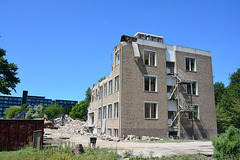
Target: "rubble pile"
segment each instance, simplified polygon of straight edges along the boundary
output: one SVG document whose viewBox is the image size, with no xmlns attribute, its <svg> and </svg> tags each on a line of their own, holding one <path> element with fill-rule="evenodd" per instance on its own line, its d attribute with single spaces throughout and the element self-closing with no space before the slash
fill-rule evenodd
<svg viewBox="0 0 240 160">
<path fill-rule="evenodd" d="M 52 119 L 53 122 L 56 127 L 60 128 L 65 125 L 68 124 L 74 120 L 66 114 L 61 114 L 63 115 L 60 115 Z"/>
<path fill-rule="evenodd" d="M 163 141 L 163 139 L 161 139 L 158 137 L 143 136 L 129 135 L 126 137 L 125 136 L 123 140 L 126 141 Z"/>
<path fill-rule="evenodd" d="M 127 142 L 134 141 L 134 142 L 141 141 L 164 141 L 164 139 L 161 139 L 158 137 L 142 136 L 130 135 L 125 136 L 127 137 L 123 136 L 121 139 L 122 142 L 123 141 Z M 119 142 L 120 140 L 118 137 L 112 137 L 108 135 L 104 135 L 106 134 L 98 136 L 103 140 L 114 141 Z"/>
<path fill-rule="evenodd" d="M 118 137 L 114 137 L 103 135 L 99 135 L 97 136 L 103 140 L 106 140 L 111 141 L 120 142 L 120 139 Z"/>
<path fill-rule="evenodd" d="M 60 133 L 65 134 L 74 134 L 87 135 L 88 133 L 88 129 L 87 122 L 82 121 L 78 120 L 72 120 L 70 123 L 66 124 L 60 128 L 58 129 Z"/>
</svg>

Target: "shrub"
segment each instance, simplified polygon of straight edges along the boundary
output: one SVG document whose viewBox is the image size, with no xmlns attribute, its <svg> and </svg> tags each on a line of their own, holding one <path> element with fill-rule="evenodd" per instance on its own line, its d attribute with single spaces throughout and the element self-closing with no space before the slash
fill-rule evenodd
<svg viewBox="0 0 240 160">
<path fill-rule="evenodd" d="M 52 157 L 48 159 L 51 160 L 71 160 L 71 156 L 66 153 L 54 153 Z"/>
<path fill-rule="evenodd" d="M 214 152 L 214 156 L 218 159 L 240 159 L 240 130 L 232 126 L 226 131 L 227 132 L 222 134 L 217 138 L 213 139 Z"/>
<path fill-rule="evenodd" d="M 10 119 L 14 118 L 17 114 L 21 113 L 21 107 L 19 106 L 12 106 L 8 108 L 7 108 L 5 112 L 4 113 L 6 116 L 6 118 Z"/>
<path fill-rule="evenodd" d="M 124 159 L 125 158 L 128 158 L 132 156 L 133 156 L 133 150 L 126 150 L 123 154 Z"/>
</svg>

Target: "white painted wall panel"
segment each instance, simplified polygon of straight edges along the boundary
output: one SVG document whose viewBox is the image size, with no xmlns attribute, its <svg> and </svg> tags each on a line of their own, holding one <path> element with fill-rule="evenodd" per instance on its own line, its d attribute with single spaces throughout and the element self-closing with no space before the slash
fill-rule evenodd
<svg viewBox="0 0 240 160">
<path fill-rule="evenodd" d="M 176 78 L 172 76 L 167 76 L 167 85 L 174 86 L 176 85 Z"/>
<path fill-rule="evenodd" d="M 168 101 L 168 111 L 177 111 L 177 105 L 176 101 Z"/>
<path fill-rule="evenodd" d="M 176 62 L 175 61 L 175 52 L 173 50 L 169 50 L 167 47 L 166 52 L 166 61 Z"/>
</svg>

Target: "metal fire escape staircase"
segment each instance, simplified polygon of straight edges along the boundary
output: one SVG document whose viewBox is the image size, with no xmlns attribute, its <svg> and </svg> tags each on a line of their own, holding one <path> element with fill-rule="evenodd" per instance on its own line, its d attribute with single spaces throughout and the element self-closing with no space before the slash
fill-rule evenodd
<svg viewBox="0 0 240 160">
<path fill-rule="evenodd" d="M 174 88 L 172 89 L 171 94 L 168 98 L 168 100 L 173 100 L 171 99 L 177 100 L 178 104 L 178 111 L 173 120 L 169 126 L 170 127 L 174 127 L 178 126 L 180 122 L 178 120 L 180 119 L 183 114 L 180 113 L 183 112 L 188 112 L 189 110 L 189 108 L 186 102 L 185 101 L 184 97 L 179 94 L 179 88 L 180 84 L 185 84 L 192 83 L 192 78 L 184 73 L 182 70 L 178 69 L 177 72 L 174 73 L 174 75 L 176 78 L 177 82 Z M 180 118 L 179 117 L 180 115 Z"/>
</svg>

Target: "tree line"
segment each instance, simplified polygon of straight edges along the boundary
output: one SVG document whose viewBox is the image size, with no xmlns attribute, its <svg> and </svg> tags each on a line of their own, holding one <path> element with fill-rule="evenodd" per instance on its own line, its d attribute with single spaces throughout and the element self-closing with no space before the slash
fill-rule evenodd
<svg viewBox="0 0 240 160">
<path fill-rule="evenodd" d="M 240 69 L 237 69 L 237 71 L 231 74 L 230 74 L 229 78 L 230 82 L 229 85 L 225 87 L 225 85 L 221 82 L 216 82 L 214 85 L 215 96 L 216 112 L 217 125 L 218 133 L 223 133 L 231 126 L 235 127 L 236 128 L 240 128 Z"/>
<path fill-rule="evenodd" d="M 26 119 L 43 118 L 44 114 L 46 114 L 47 115 L 49 119 L 51 119 L 55 117 L 64 113 L 68 115 L 74 119 L 77 119 L 82 121 L 86 121 L 87 119 L 88 106 L 89 106 L 91 98 L 91 90 L 89 87 L 86 92 L 86 96 L 85 100 L 81 101 L 78 103 L 73 107 L 64 107 L 60 106 L 57 104 L 52 104 L 48 106 L 44 107 L 42 104 L 33 106 L 24 104 L 21 106 L 12 106 L 6 109 L 5 113 L 4 111 L 5 117 L 5 118 L 10 119 L 14 118 L 16 115 L 24 111 L 25 111 L 25 117 Z"/>
</svg>

